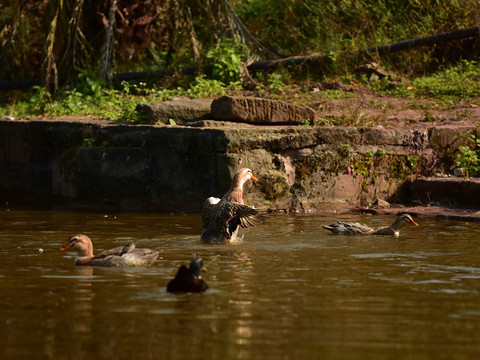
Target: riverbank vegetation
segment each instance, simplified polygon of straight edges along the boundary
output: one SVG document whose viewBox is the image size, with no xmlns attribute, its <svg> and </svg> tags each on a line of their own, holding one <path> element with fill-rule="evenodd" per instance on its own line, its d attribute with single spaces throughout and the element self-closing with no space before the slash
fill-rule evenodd
<svg viewBox="0 0 480 360">
<path fill-rule="evenodd" d="M 418 98 L 435 98 L 437 103 L 447 106 L 461 100 L 478 97 L 480 81 L 478 36 L 384 55 L 364 51 L 374 46 L 476 26 L 480 15 L 477 0 L 418 1 L 382 0 L 317 1 L 311 0 L 237 0 L 228 2 L 224 0 L 149 0 L 134 3 L 124 0 L 97 1 L 85 0 L 11 0 L 0 3 L 0 81 L 39 79 L 41 84 L 28 89 L 4 91 L 0 97 L 0 114 L 15 117 L 62 116 L 74 115 L 130 121 L 142 121 L 134 109 L 138 103 L 180 97 L 212 97 L 227 93 L 247 90 L 264 97 L 287 98 L 291 101 L 305 102 L 305 97 L 320 96 L 349 96 L 333 88 L 312 95 L 312 83 L 327 80 L 364 86 L 371 90 L 395 96 Z M 248 71 L 247 66 L 257 60 L 273 60 L 292 55 L 305 55 L 322 54 L 324 61 L 279 67 L 268 70 Z M 196 70 L 184 72 L 178 71 L 166 76 L 148 76 L 139 80 L 117 81 L 114 74 L 133 71 L 152 72 L 192 68 Z M 372 62 L 378 63 L 387 75 L 372 77 L 357 69 Z M 296 96 L 289 96 L 294 88 Z"/>
</svg>

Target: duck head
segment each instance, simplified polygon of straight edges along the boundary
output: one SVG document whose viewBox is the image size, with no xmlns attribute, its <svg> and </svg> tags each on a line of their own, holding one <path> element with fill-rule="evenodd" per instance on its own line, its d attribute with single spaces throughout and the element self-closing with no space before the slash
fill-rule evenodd
<svg viewBox="0 0 480 360">
<path fill-rule="evenodd" d="M 203 266 L 203 262 L 201 258 L 200 257 L 196 257 L 194 258 L 193 258 L 189 266 L 189 270 L 191 274 L 200 279 Z"/>
<path fill-rule="evenodd" d="M 77 257 L 93 257 L 93 246 L 91 240 L 85 235 L 77 234 L 79 235 L 74 235 L 70 237 L 68 243 L 63 247 L 59 250 L 63 251 L 71 248 L 77 251 Z"/>
<path fill-rule="evenodd" d="M 408 214 L 405 213 L 400 215 L 392 226 L 393 229 L 396 230 L 400 229 L 402 227 L 407 224 L 413 225 L 414 226 L 418 226 L 418 225 L 409 214 Z"/>
<path fill-rule="evenodd" d="M 252 170 L 247 168 L 243 168 L 236 173 L 233 178 L 232 183 L 234 187 L 242 187 L 245 182 L 249 180 L 258 181 L 259 181 L 253 174 Z"/>
<path fill-rule="evenodd" d="M 404 222 L 411 225 L 418 226 L 418 225 L 409 214 L 401 214 L 399 218 Z"/>
</svg>

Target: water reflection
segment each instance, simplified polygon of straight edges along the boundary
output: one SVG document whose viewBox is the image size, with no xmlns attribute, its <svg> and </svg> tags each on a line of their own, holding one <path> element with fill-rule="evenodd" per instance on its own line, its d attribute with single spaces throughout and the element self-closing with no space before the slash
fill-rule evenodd
<svg viewBox="0 0 480 360">
<path fill-rule="evenodd" d="M 90 280 L 93 275 L 93 268 L 87 267 L 76 267 L 75 271 L 79 277 L 74 286 L 74 292 L 73 297 L 74 301 L 73 306 L 73 310 L 78 316 L 80 320 L 74 323 L 73 331 L 76 333 L 90 335 L 92 323 L 92 314 L 94 294 L 92 288 L 92 284 Z"/>
</svg>

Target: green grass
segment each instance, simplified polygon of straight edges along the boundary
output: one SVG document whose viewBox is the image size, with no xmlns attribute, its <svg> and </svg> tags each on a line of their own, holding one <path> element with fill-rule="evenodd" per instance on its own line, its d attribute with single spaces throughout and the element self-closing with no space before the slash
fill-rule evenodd
<svg viewBox="0 0 480 360">
<path fill-rule="evenodd" d="M 185 87 L 177 87 L 169 89 L 148 88 L 145 83 L 132 84 L 127 82 L 122 82 L 122 89 L 120 90 L 110 88 L 98 81 L 92 79 L 83 74 L 81 80 L 74 89 L 61 92 L 56 96 L 52 96 L 42 87 L 34 87 L 30 94 L 25 95 L 26 99 L 0 105 L 0 113 L 10 115 L 16 118 L 29 118 L 41 116 L 53 117 L 72 116 L 92 116 L 99 119 L 105 119 L 136 122 L 141 123 L 146 121 L 135 109 L 137 105 L 142 103 L 166 100 L 176 96 L 181 96 L 191 98 L 208 98 L 223 95 L 229 90 L 238 88 L 238 83 L 226 85 L 220 81 L 206 78 L 205 75 L 199 75 Z"/>
<path fill-rule="evenodd" d="M 40 116 L 58 117 L 63 116 L 92 116 L 96 118 L 137 122 L 144 122 L 142 116 L 135 111 L 136 106 L 141 103 L 165 100 L 178 96 L 193 98 L 214 98 L 225 94 L 230 90 L 240 90 L 240 84 L 236 81 L 227 84 L 219 80 L 208 78 L 205 74 L 199 75 L 192 80 L 187 78 L 183 86 L 157 87 L 147 87 L 145 83 L 132 84 L 123 81 L 121 89 L 113 89 L 98 81 L 94 80 L 85 74 L 81 74 L 80 80 L 74 89 L 61 92 L 56 96 L 52 96 L 41 87 L 36 87 L 22 100 L 17 100 L 7 104 L 0 105 L 0 113 L 18 118 L 28 118 Z M 433 99 L 436 103 L 446 106 L 453 105 L 462 100 L 478 100 L 480 92 L 480 67 L 477 62 L 462 60 L 456 64 L 442 68 L 437 73 L 419 77 L 399 83 L 393 89 L 385 79 L 372 83 L 363 80 L 363 84 L 380 93 L 411 99 L 411 106 L 415 108 L 415 99 Z M 296 95 L 288 97 L 289 101 L 305 105 L 320 98 L 333 99 L 352 97 L 357 94 L 338 90 L 327 90 L 314 93 L 307 91 L 308 83 L 299 83 L 293 84 L 282 69 L 281 72 L 257 77 L 259 93 L 263 96 L 278 99 L 287 99 L 287 94 L 295 86 L 301 88 Z M 359 116 L 353 109 L 351 114 L 345 113 L 343 119 L 337 123 L 331 123 L 331 125 L 360 125 L 358 120 Z"/>
<path fill-rule="evenodd" d="M 416 77 L 412 79 L 408 79 L 393 87 L 387 78 L 371 83 L 363 78 L 363 84 L 372 89 L 381 93 L 386 93 L 393 96 L 415 99 L 421 98 L 426 99 L 433 99 L 444 105 L 452 105 L 456 102 L 469 99 L 478 98 L 480 94 L 480 67 L 477 61 L 460 60 L 458 63 L 442 67 L 436 72 L 432 74 Z M 415 108 L 415 103 L 412 103 L 411 108 Z"/>
<path fill-rule="evenodd" d="M 463 60 L 457 65 L 444 68 L 439 72 L 430 76 L 421 77 L 413 80 L 412 85 L 415 89 L 416 95 L 438 98 L 447 98 L 451 97 L 461 99 L 474 97 L 478 97 L 480 93 L 480 67 L 478 63 L 474 61 L 469 61 Z"/>
</svg>

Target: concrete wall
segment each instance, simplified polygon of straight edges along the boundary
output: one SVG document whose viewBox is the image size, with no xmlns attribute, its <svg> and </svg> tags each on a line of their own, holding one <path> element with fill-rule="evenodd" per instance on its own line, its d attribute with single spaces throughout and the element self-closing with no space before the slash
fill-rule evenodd
<svg viewBox="0 0 480 360">
<path fill-rule="evenodd" d="M 231 176 L 238 168 L 249 167 L 261 181 L 245 186 L 245 203 L 278 210 L 295 211 L 342 208 L 359 204 L 367 205 L 379 198 L 394 200 L 398 189 L 407 179 L 443 170 L 439 158 L 440 151 L 453 142 L 452 135 L 446 136 L 442 131 L 374 128 L 268 127 L 195 128 L 174 126 L 122 125 L 99 121 L 82 122 L 46 121 L 0 121 L 0 203 L 8 202 L 12 206 L 19 205 L 64 206 L 76 208 L 103 208 L 121 210 L 141 210 L 165 212 L 198 212 L 206 197 L 221 196 L 229 188 Z"/>
</svg>

